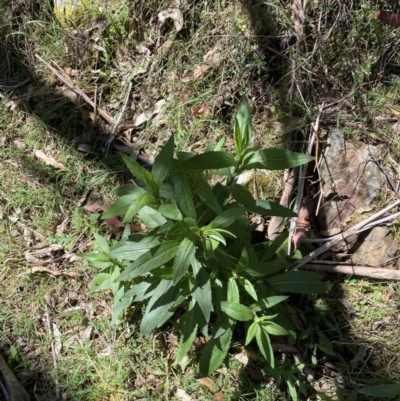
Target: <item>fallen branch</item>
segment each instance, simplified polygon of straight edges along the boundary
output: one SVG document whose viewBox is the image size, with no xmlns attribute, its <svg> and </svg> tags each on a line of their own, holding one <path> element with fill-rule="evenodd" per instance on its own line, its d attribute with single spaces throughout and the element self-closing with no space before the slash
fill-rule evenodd
<svg viewBox="0 0 400 401">
<path fill-rule="evenodd" d="M 347 275 L 354 275 L 362 277 L 372 278 L 379 279 L 396 280 L 400 280 L 400 270 L 393 270 L 382 268 L 377 268 L 368 266 L 360 265 L 353 265 L 337 263 L 338 264 L 327 264 L 319 262 L 312 262 L 304 265 L 303 264 L 303 268 L 314 270 Z"/>
<path fill-rule="evenodd" d="M 305 265 L 315 258 L 328 250 L 342 241 L 351 236 L 359 234 L 362 230 L 368 228 L 368 229 L 374 227 L 370 223 L 374 222 L 377 219 L 391 209 L 399 205 L 400 205 L 400 199 L 392 204 L 381 210 L 373 215 L 350 228 L 342 233 L 332 237 L 329 241 L 324 244 L 319 248 L 304 257 L 296 263 L 290 271 L 296 270 Z M 379 221 L 374 223 L 376 224 L 374 225 L 382 223 Z"/>
<path fill-rule="evenodd" d="M 38 55 L 36 54 L 36 58 L 46 65 L 53 73 L 73 91 L 80 96 L 95 110 L 96 108 L 96 104 L 73 82 L 67 77 L 65 75 L 62 71 L 58 71 Z M 99 114 L 108 124 L 112 125 L 113 121 L 113 117 L 110 116 L 106 111 L 102 109 L 97 107 L 97 110 Z"/>
</svg>

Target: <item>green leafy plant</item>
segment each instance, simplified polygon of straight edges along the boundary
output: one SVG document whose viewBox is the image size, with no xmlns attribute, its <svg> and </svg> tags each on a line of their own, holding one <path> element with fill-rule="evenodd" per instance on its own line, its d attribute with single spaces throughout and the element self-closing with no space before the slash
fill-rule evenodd
<svg viewBox="0 0 400 401">
<path fill-rule="evenodd" d="M 175 157 L 173 135 L 156 158 L 151 173 L 130 158 L 123 156 L 124 162 L 140 185 L 132 184 L 123 185 L 114 191 L 118 198 L 102 217 L 124 216 L 123 222 L 128 223 L 136 216 L 147 226 L 147 232 L 130 234 L 128 225 L 121 240 L 109 245 L 105 239 L 96 235 L 99 252 L 81 255 L 102 270 L 93 281 L 90 292 L 112 288 L 114 299 L 112 322 L 117 323 L 124 319 L 124 311 L 132 304 L 143 313 L 140 326 L 140 335 L 148 335 L 174 316 L 176 330 L 180 332 L 180 344 L 177 352 L 175 364 L 179 363 L 189 350 L 198 331 L 210 338 L 203 349 L 199 362 L 199 370 L 204 375 L 209 375 L 221 365 L 229 349 L 235 326 L 239 323 L 246 328 L 246 345 L 255 340 L 262 354 L 273 369 L 275 361 L 271 341 L 272 336 L 288 336 L 290 342 L 294 342 L 296 335 L 282 303 L 288 298 L 287 292 L 296 292 L 306 294 L 323 292 L 330 288 L 329 283 L 322 283 L 317 272 L 285 272 L 291 265 L 282 251 L 288 241 L 285 233 L 272 242 L 252 244 L 248 213 L 254 213 L 269 216 L 295 217 L 291 210 L 273 202 L 255 199 L 246 187 L 236 182 L 238 175 L 245 170 L 260 168 L 272 170 L 294 167 L 309 161 L 312 157 L 280 149 L 257 149 L 253 143 L 251 116 L 248 104 L 244 102 L 236 114 L 234 135 L 236 151 L 234 156 L 220 150 L 211 150 L 198 154 L 180 152 Z M 221 179 L 213 185 L 209 183 L 213 174 Z"/>
</svg>

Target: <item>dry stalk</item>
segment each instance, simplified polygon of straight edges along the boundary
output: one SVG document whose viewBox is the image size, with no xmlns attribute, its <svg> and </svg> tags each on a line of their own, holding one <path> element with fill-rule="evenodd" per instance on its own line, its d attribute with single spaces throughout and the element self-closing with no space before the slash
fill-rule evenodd
<svg viewBox="0 0 400 401">
<path fill-rule="evenodd" d="M 59 66 L 56 66 L 61 70 L 59 71 L 57 70 L 49 64 L 36 53 L 36 58 L 46 65 L 53 73 L 73 91 L 84 99 L 94 110 L 96 106 L 94 102 L 84 93 L 82 89 L 79 88 L 77 84 L 76 84 L 68 77 L 67 77 Z M 97 108 L 99 115 L 111 126 L 113 122 L 113 118 L 104 110 L 100 108 Z M 58 64 L 52 62 L 56 65 Z"/>
<path fill-rule="evenodd" d="M 369 266 L 359 265 L 341 264 L 343 263 L 330 264 L 319 261 L 317 262 L 313 262 L 303 265 L 303 268 L 320 271 L 347 275 L 353 275 L 370 278 L 379 279 L 396 280 L 400 280 L 400 270 L 394 270 L 382 268 L 377 268 Z"/>
</svg>

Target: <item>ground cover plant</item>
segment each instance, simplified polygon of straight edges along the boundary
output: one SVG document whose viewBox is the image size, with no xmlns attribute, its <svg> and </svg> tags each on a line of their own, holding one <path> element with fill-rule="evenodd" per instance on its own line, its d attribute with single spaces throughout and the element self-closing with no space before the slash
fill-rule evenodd
<svg viewBox="0 0 400 401">
<path fill-rule="evenodd" d="M 291 265 L 279 252 L 287 242 L 287 232 L 270 243 L 263 242 L 253 247 L 250 223 L 246 213 L 256 213 L 268 216 L 295 217 L 291 210 L 273 202 L 254 199 L 249 190 L 235 181 L 241 172 L 258 168 L 273 170 L 294 167 L 312 159 L 308 156 L 281 149 L 269 149 L 257 150 L 253 145 L 251 117 L 248 105 L 245 101 L 237 112 L 235 128 L 235 157 L 226 152 L 210 149 L 202 154 L 180 153 L 174 158 L 174 135 L 170 138 L 156 158 L 151 173 L 126 156 L 124 160 L 132 175 L 143 183 L 144 188 L 135 184 L 128 184 L 116 189 L 117 201 L 108 209 L 103 218 L 124 216 L 123 223 L 129 224 L 137 214 L 149 232 L 130 234 L 129 225 L 122 239 L 111 246 L 101 237 L 95 237 L 101 253 L 80 255 L 103 269 L 92 284 L 92 291 L 112 288 L 114 297 L 113 322 L 124 320 L 123 312 L 134 300 L 139 309 L 145 308 L 140 327 L 140 334 L 148 335 L 169 320 L 176 312 L 182 314 L 177 325 L 181 338 L 175 362 L 179 364 L 189 350 L 199 330 L 207 337 L 212 325 L 212 338 L 205 346 L 199 362 L 200 373 L 204 376 L 210 375 L 221 365 L 229 349 L 236 322 L 247 322 L 246 345 L 255 338 L 262 354 L 273 369 L 275 364 L 270 335 L 283 336 L 290 335 L 292 344 L 295 340 L 293 326 L 278 305 L 287 299 L 286 291 L 307 294 L 328 291 L 329 283 L 320 283 L 318 273 L 301 271 L 279 274 Z M 207 179 L 214 174 L 226 174 L 225 179 L 211 187 Z"/>
<path fill-rule="evenodd" d="M 397 86 L 400 64 L 397 23 L 398 3 L 357 1 L 349 2 L 249 1 L 126 1 L 87 5 L 77 20 L 49 1 L 0 0 L 0 221 L 0 350 L 19 380 L 35 399 L 97 400 L 168 399 L 264 400 L 309 399 L 395 399 L 400 375 L 398 336 L 399 286 L 394 282 L 323 274 L 323 282 L 332 282 L 332 290 L 319 294 L 294 294 L 269 309 L 259 311 L 263 287 L 270 297 L 288 297 L 290 288 L 274 288 L 274 274 L 256 278 L 250 274 L 254 256 L 277 247 L 267 263 L 288 266 L 284 233 L 275 243 L 248 244 L 249 227 L 242 238 L 229 227 L 208 227 L 208 234 L 199 235 L 221 212 L 244 207 L 239 220 L 269 226 L 269 216 L 257 221 L 257 213 L 267 205 L 280 215 L 285 209 L 275 207 L 285 189 L 283 171 L 246 170 L 250 178 L 245 184 L 223 174 L 211 175 L 212 169 L 180 171 L 186 156 L 225 153 L 225 164 L 239 158 L 233 128 L 242 100 L 248 98 L 252 116 L 254 146 L 259 150 L 279 148 L 305 154 L 309 137 L 316 130 L 319 141 L 312 151 L 318 164 L 330 126 L 342 129 L 347 145 L 382 150 L 377 159 L 396 184 L 399 159 Z M 162 244 L 185 238 L 197 246 L 200 271 L 211 271 L 226 255 L 227 268 L 218 267 L 204 288 L 212 292 L 213 311 L 208 312 L 198 285 L 201 279 L 175 255 L 166 264 L 168 272 L 159 267 L 147 273 L 156 280 L 173 282 L 174 262 L 187 272 L 174 279 L 182 295 L 173 304 L 174 314 L 148 336 L 140 336 L 141 321 L 151 309 L 152 297 L 130 304 L 132 295 L 146 284 L 146 275 L 117 281 L 111 291 L 94 291 L 109 285 L 108 271 L 128 270 L 135 261 L 115 258 L 109 254 L 129 243 L 151 235 Z M 143 180 L 130 195 L 118 192 L 133 188 L 132 176 L 120 152 L 148 167 L 161 152 L 175 144 L 173 162 L 157 195 L 157 184 Z M 167 221 L 158 228 L 146 228 L 145 208 L 131 223 L 132 233 L 122 232 L 136 210 L 120 208 L 117 213 L 128 213 L 125 223 L 113 217 L 102 219 L 102 211 L 118 197 L 139 195 Z M 175 201 L 174 170 L 188 182 L 196 213 L 202 206 L 210 221 L 196 221 L 193 231 L 168 233 L 161 227 L 188 221 L 183 207 Z M 396 193 L 383 180 L 373 211 L 392 203 Z M 226 318 L 224 348 L 219 348 L 211 335 Z M 80 253 L 103 259 L 103 272 L 76 256 Z M 214 203 L 210 197 L 221 185 L 228 191 L 224 202 Z M 105 157 L 104 145 L 113 131 L 116 138 Z M 221 365 L 208 377 L 199 377 L 199 365 L 208 374 L 223 358 Z M 399 242 L 397 221 L 389 227 L 392 237 Z M 180 210 L 183 220 L 174 220 L 168 212 Z M 204 312 L 210 316 L 206 337 Z M 201 356 L 216 349 L 214 359 Z M 316 196 L 315 192 L 306 186 L 305 195 Z M 282 269 L 275 277 L 291 276 Z M 396 255 L 389 265 L 398 269 Z M 196 317 L 196 336 L 190 323 Z M 274 326 L 282 335 L 270 333 Z M 96 107 L 82 99 L 84 94 Z M 308 244 L 300 252 L 310 252 Z M 171 366 L 186 351 L 179 363 Z M 271 319 L 261 320 L 264 313 Z"/>
</svg>

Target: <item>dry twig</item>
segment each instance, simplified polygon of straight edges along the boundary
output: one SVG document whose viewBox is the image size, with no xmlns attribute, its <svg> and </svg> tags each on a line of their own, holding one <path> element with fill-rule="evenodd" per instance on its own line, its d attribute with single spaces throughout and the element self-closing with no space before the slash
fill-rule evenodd
<svg viewBox="0 0 400 401">
<path fill-rule="evenodd" d="M 60 80 L 66 84 L 69 88 L 80 96 L 81 96 L 94 110 L 96 106 L 94 102 L 68 77 L 64 73 L 61 68 L 57 66 L 60 70 L 60 71 L 57 70 L 49 64 L 43 59 L 39 55 L 35 54 L 36 58 L 45 64 Z M 113 118 L 104 110 L 100 108 L 97 108 L 99 114 L 110 126 L 113 122 Z M 52 62 L 57 65 L 54 61 Z"/>
<path fill-rule="evenodd" d="M 381 210 L 373 215 L 350 228 L 342 233 L 332 237 L 323 245 L 304 257 L 295 264 L 291 270 L 292 271 L 296 270 L 305 265 L 311 261 L 315 258 L 331 248 L 342 241 L 351 236 L 358 234 L 363 230 L 371 228 L 376 225 L 381 224 L 383 219 L 376 221 L 379 217 L 383 215 L 391 209 L 395 207 L 400 205 L 400 199 L 392 204 Z M 397 213 L 391 216 L 397 216 Z"/>
<path fill-rule="evenodd" d="M 303 268 L 331 273 L 335 273 L 349 275 L 354 275 L 363 277 L 379 279 L 396 280 L 400 280 L 400 270 L 394 270 L 382 268 L 377 268 L 369 266 L 359 265 L 354 265 L 338 263 L 334 264 L 329 264 L 318 261 L 319 262 L 313 262 L 303 265 Z"/>
</svg>

